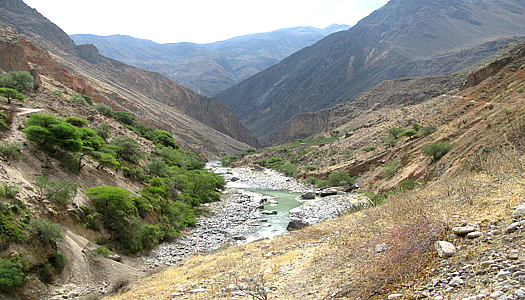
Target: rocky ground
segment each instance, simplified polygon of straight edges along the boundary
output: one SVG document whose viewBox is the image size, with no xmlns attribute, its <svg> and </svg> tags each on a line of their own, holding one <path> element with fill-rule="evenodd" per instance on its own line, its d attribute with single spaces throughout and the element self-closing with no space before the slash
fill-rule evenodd
<svg viewBox="0 0 525 300">
<path fill-rule="evenodd" d="M 453 251 L 448 258 L 444 257 L 439 266 L 433 268 L 426 278 L 419 283 L 410 282 L 404 287 L 389 295 L 387 299 L 430 299 L 437 300 L 450 299 L 472 300 L 479 299 L 491 299 L 506 300 L 525 299 L 525 242 L 524 238 L 525 228 L 524 211 L 523 207 L 518 207 L 513 215 L 513 219 L 500 218 L 496 220 L 486 220 L 477 224 L 461 224 L 451 229 L 452 235 L 449 239 L 454 245 Z"/>
<path fill-rule="evenodd" d="M 297 181 L 278 172 L 269 169 L 237 168 L 230 169 L 211 164 L 209 166 L 227 179 L 227 188 L 220 202 L 207 204 L 201 208 L 202 216 L 196 221 L 197 226 L 189 229 L 180 237 L 169 243 L 164 244 L 156 248 L 150 255 L 143 257 L 144 269 L 151 269 L 173 265 L 192 255 L 209 253 L 232 245 L 244 243 L 249 235 L 253 235 L 260 227 L 260 217 L 256 214 L 268 197 L 252 192 L 244 190 L 244 188 L 272 190 L 287 190 L 300 193 L 315 192 L 314 188 L 306 186 Z M 311 201 L 295 209 L 294 218 L 304 220 L 302 227 L 333 218 L 350 209 L 363 201 L 356 193 L 339 193 L 339 195 L 334 195 Z"/>
</svg>

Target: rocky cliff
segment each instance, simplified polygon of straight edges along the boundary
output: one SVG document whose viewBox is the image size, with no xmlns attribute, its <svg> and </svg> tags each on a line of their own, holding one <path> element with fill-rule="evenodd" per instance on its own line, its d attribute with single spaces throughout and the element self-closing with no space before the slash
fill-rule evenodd
<svg viewBox="0 0 525 300">
<path fill-rule="evenodd" d="M 18 0 L 1 0 L 0 5 L 0 21 L 9 26 L 30 42 L 26 48 L 34 49 L 41 48 L 50 54 L 30 55 L 29 60 L 35 64 L 55 64 L 59 68 L 53 73 L 65 75 L 52 77 L 67 86 L 80 93 L 86 92 L 85 87 L 77 87 L 70 82 L 72 78 L 76 78 L 92 88 L 96 98 L 105 103 L 111 105 L 116 109 L 127 110 L 150 123 L 171 132 L 185 148 L 200 152 L 204 156 L 210 155 L 215 157 L 245 149 L 251 146 L 257 146 L 257 141 L 238 121 L 231 111 L 214 98 L 203 97 L 157 73 L 145 71 L 105 57 L 99 54 L 97 49 L 92 45 L 76 46 L 72 40 L 59 28 L 37 12 Z"/>
<path fill-rule="evenodd" d="M 270 136 L 280 130 L 285 123 L 299 113 L 316 111 L 348 101 L 384 80 L 407 77 L 447 74 L 462 69 L 497 50 L 518 35 L 522 35 L 525 30 L 524 5 L 521 1 L 507 0 L 503 1 L 485 0 L 473 2 L 469 1 L 427 1 L 398 0 L 390 2 L 361 21 L 349 30 L 332 34 L 315 44 L 295 53 L 278 64 L 242 82 L 219 95 L 219 99 L 234 111 L 251 132 L 263 142 L 268 145 Z"/>
</svg>

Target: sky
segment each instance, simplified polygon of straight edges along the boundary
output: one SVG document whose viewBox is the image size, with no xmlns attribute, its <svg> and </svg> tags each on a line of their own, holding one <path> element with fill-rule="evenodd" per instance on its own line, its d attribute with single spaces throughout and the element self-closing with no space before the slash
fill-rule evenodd
<svg viewBox="0 0 525 300">
<path fill-rule="evenodd" d="M 146 1 L 108 0 L 73 1 L 69 0 L 23 0 L 26 4 L 35 9 L 70 35 L 75 34 L 92 34 L 104 36 L 117 34 L 128 35 L 138 38 L 151 40 L 160 43 L 191 42 L 201 44 L 224 40 L 238 36 L 300 26 L 309 26 L 324 28 L 334 23 L 341 24 L 354 25 L 360 20 L 388 2 L 388 0 L 268 0 L 260 1 L 238 0 L 153 0 Z"/>
</svg>

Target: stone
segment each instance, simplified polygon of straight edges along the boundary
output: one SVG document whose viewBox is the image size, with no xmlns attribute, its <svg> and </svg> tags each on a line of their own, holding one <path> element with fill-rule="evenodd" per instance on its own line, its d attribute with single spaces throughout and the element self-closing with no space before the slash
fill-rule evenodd
<svg viewBox="0 0 525 300">
<path fill-rule="evenodd" d="M 449 286 L 455 287 L 459 285 L 461 285 L 465 282 L 459 277 L 458 276 L 454 277 L 449 283 Z"/>
<path fill-rule="evenodd" d="M 476 229 L 472 226 L 464 226 L 460 227 L 456 227 L 452 228 L 452 232 L 455 234 L 460 235 L 464 235 L 475 231 Z"/>
<path fill-rule="evenodd" d="M 298 218 L 290 218 L 289 225 L 288 223 L 287 230 L 289 231 L 301 229 L 305 227 L 310 225 L 309 223 L 302 219 Z"/>
<path fill-rule="evenodd" d="M 456 252 L 456 247 L 452 244 L 450 242 L 442 241 L 436 241 L 434 244 L 434 246 L 437 251 L 439 256 L 442 257 L 447 258 L 453 256 Z"/>
<path fill-rule="evenodd" d="M 320 192 L 320 196 L 323 197 L 334 195 L 337 195 L 338 190 L 334 188 L 328 188 L 326 189 L 325 189 Z"/>
<path fill-rule="evenodd" d="M 403 294 L 392 294 L 388 296 L 388 300 L 397 299 L 399 299 L 403 297 Z"/>
<path fill-rule="evenodd" d="M 237 177 L 232 177 L 230 180 L 230 181 L 235 182 L 241 180 Z"/>
<path fill-rule="evenodd" d="M 525 204 L 515 207 L 515 209 L 513 213 L 513 215 L 514 217 L 521 216 L 525 215 Z"/>
<path fill-rule="evenodd" d="M 277 213 L 277 210 L 273 210 L 269 211 L 262 211 L 261 214 L 268 215 L 277 215 L 278 211 Z"/>
<path fill-rule="evenodd" d="M 311 200 L 315 199 L 316 195 L 314 192 L 309 192 L 302 194 L 300 197 L 300 199 L 307 200 Z"/>
<path fill-rule="evenodd" d="M 473 239 L 478 238 L 481 236 L 481 232 L 477 231 L 473 231 L 475 232 L 471 232 L 467 234 L 467 238 Z"/>
<path fill-rule="evenodd" d="M 298 207 L 291 209 L 289 212 L 289 216 L 292 218 L 303 218 L 305 215 L 305 213 L 303 209 L 299 207 Z"/>
<path fill-rule="evenodd" d="M 494 299 L 498 298 L 504 294 L 502 291 L 497 291 L 495 292 L 494 292 L 489 296 Z"/>
</svg>

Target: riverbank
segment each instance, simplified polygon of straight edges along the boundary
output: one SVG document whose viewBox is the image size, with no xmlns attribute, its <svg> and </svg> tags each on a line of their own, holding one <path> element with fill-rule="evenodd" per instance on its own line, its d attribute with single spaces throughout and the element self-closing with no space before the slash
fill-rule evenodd
<svg viewBox="0 0 525 300">
<path fill-rule="evenodd" d="M 210 164 L 209 168 L 224 177 L 227 181 L 227 185 L 220 202 L 206 204 L 201 207 L 201 214 L 196 221 L 197 226 L 186 230 L 182 235 L 171 242 L 165 243 L 159 246 L 148 255 L 142 258 L 145 270 L 174 265 L 195 254 L 206 254 L 235 245 L 244 243 L 263 238 L 277 236 L 275 232 L 260 230 L 271 224 L 264 224 L 261 213 L 261 206 L 268 201 L 269 197 L 253 191 L 254 190 L 285 190 L 298 193 L 315 192 L 315 188 L 303 184 L 278 172 L 269 169 L 235 168 L 227 168 L 221 167 L 217 164 Z M 364 201 L 357 193 L 345 193 L 341 195 L 328 196 L 324 198 L 311 201 L 294 209 L 303 211 L 302 216 L 307 219 L 309 226 L 335 217 Z"/>
</svg>

